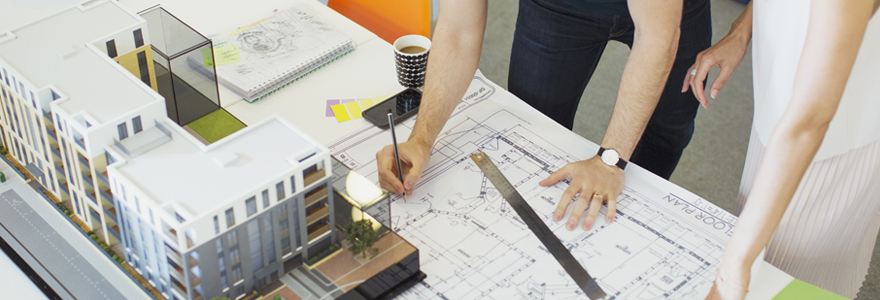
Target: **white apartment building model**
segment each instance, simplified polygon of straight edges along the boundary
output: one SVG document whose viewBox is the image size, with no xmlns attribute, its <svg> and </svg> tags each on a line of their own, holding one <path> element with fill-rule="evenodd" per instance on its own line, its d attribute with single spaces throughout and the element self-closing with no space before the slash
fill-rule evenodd
<svg viewBox="0 0 880 300">
<path fill-rule="evenodd" d="M 69 201 L 75 215 L 112 246 L 124 252 L 124 259 L 168 299 L 209 299 L 213 297 L 239 298 L 274 281 L 335 242 L 329 150 L 277 116 L 252 125 L 207 146 L 167 117 L 164 100 L 156 91 L 146 21 L 113 1 L 99 0 L 82 3 L 0 35 L 0 137 L 11 155 L 34 174 L 47 191 L 62 201 Z"/>
</svg>

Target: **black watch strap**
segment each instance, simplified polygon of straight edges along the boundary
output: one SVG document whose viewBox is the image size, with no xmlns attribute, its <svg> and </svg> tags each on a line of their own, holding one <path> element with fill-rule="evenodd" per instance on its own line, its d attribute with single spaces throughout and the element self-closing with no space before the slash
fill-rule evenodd
<svg viewBox="0 0 880 300">
<path fill-rule="evenodd" d="M 618 160 L 616 164 L 616 166 L 623 170 L 624 170 L 628 163 L 628 162 L 620 158 L 618 158 Z M 602 155 L 605 151 L 606 149 L 600 146 L 597 154 L 600 158 L 600 161 Z"/>
</svg>

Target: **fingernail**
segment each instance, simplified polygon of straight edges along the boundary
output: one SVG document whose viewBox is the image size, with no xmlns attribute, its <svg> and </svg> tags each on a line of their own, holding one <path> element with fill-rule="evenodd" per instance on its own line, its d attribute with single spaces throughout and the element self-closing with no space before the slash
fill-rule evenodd
<svg viewBox="0 0 880 300">
<path fill-rule="evenodd" d="M 592 226 L 592 221 L 586 220 L 585 219 L 584 225 L 584 229 L 586 230 L 590 230 Z"/>
<path fill-rule="evenodd" d="M 413 183 L 411 182 L 406 182 L 406 189 L 411 190 L 413 187 Z"/>
<path fill-rule="evenodd" d="M 559 212 L 555 212 L 554 211 L 553 216 L 554 221 L 560 221 L 561 219 L 561 214 Z"/>
<path fill-rule="evenodd" d="M 606 223 L 612 223 L 614 220 L 614 218 L 610 216 L 606 218 Z"/>
<path fill-rule="evenodd" d="M 568 230 L 573 230 L 576 224 L 573 222 L 569 221 L 566 226 Z"/>
<path fill-rule="evenodd" d="M 713 88 L 710 92 L 710 96 L 714 99 L 715 99 L 718 93 L 718 90 L 714 89 Z"/>
</svg>

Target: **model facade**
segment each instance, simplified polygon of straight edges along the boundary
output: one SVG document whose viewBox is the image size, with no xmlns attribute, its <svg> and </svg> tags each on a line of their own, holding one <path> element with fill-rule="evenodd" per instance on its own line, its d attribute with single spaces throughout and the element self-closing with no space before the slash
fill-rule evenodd
<svg viewBox="0 0 880 300">
<path fill-rule="evenodd" d="M 51 195 L 69 204 L 77 217 L 123 255 L 126 261 L 167 299 L 208 299 L 212 297 L 240 298 L 265 286 L 335 242 L 332 193 L 329 180 L 330 152 L 284 120 L 272 118 L 245 128 L 214 144 L 206 145 L 168 118 L 164 99 L 157 92 L 147 23 L 139 15 L 130 13 L 112 1 L 88 1 L 0 35 L 0 136 L 13 158 L 26 167 Z"/>
</svg>

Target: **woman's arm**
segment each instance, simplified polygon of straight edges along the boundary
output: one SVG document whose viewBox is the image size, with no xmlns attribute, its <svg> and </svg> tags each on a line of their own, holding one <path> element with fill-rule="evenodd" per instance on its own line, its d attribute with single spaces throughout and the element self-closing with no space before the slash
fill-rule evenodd
<svg viewBox="0 0 880 300">
<path fill-rule="evenodd" d="M 784 114 L 772 134 L 746 205 L 738 220 L 736 229 L 725 252 L 714 292 L 727 296 L 731 289 L 741 289 L 744 296 L 744 288 L 748 286 L 750 267 L 762 249 L 768 244 L 801 180 L 823 140 L 827 129 L 836 111 L 868 24 L 873 12 L 874 0 L 813 0 L 806 39 L 796 73 L 792 98 Z"/>
</svg>

